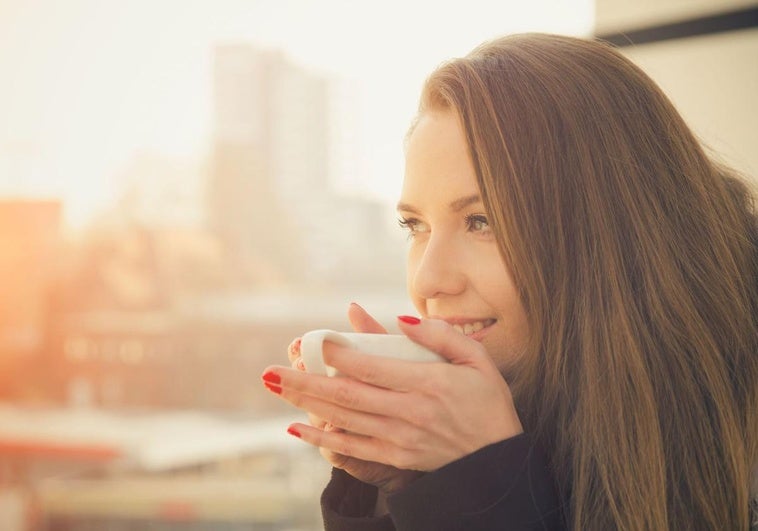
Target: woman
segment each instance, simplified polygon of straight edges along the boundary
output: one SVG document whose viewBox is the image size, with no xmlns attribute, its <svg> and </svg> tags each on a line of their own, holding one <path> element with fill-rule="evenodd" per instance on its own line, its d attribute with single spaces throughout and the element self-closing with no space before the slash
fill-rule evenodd
<svg viewBox="0 0 758 531">
<path fill-rule="evenodd" d="M 375 358 L 330 344 L 325 350 L 325 361 L 349 377 L 332 379 L 282 367 L 270 367 L 262 376 L 268 389 L 311 414 L 312 426 L 294 423 L 289 432 L 318 447 L 336 469 L 322 499 L 326 529 L 651 529 L 747 529 L 750 525 L 751 472 L 758 462 L 758 288 L 758 231 L 752 198 L 744 184 L 710 160 L 667 98 L 645 74 L 606 44 L 567 37 L 526 33 L 496 40 L 438 68 L 425 83 L 417 119 L 408 137 L 406 170 L 399 208 L 401 223 L 409 232 L 408 291 L 423 320 L 402 316 L 397 323 L 404 334 L 451 360 L 449 364 L 422 364 Z M 348 314 L 357 331 L 382 332 L 381 327 L 355 305 Z"/>
</svg>

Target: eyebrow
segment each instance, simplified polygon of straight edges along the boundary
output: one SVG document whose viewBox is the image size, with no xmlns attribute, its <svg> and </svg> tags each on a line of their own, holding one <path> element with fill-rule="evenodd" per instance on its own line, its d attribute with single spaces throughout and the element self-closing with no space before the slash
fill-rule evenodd
<svg viewBox="0 0 758 531">
<path fill-rule="evenodd" d="M 455 212 L 462 210 L 468 206 L 482 202 L 481 196 L 478 193 L 473 195 L 467 196 L 454 200 L 449 204 L 449 208 Z M 397 211 L 405 211 L 417 214 L 420 214 L 419 210 L 407 203 L 399 202 L 397 205 Z"/>
</svg>

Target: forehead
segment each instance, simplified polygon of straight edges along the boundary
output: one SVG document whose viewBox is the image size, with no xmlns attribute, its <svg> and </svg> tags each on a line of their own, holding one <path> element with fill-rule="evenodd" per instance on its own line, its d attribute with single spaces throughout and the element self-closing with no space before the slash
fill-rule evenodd
<svg viewBox="0 0 758 531">
<path fill-rule="evenodd" d="M 463 130 L 457 115 L 451 111 L 425 112 L 417 122 L 408 140 L 406 151 L 406 164 L 403 185 L 403 199 L 410 200 L 413 195 L 414 199 L 429 198 L 440 195 L 477 193 L 478 189 L 474 169 L 470 157 Z"/>
</svg>

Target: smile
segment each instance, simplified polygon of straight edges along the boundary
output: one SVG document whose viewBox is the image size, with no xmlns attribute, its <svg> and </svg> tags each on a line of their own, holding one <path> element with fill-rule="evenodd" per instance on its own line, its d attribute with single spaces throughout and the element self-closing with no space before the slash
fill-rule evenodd
<svg viewBox="0 0 758 531">
<path fill-rule="evenodd" d="M 452 324 L 453 328 L 467 336 L 472 335 L 481 330 L 494 324 L 497 321 L 494 319 L 487 319 L 478 321 L 463 323 L 456 323 Z"/>
</svg>

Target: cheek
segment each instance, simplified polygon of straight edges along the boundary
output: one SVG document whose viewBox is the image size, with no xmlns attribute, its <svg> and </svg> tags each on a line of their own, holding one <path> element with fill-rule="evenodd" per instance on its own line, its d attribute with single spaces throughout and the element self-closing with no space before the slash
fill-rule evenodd
<svg viewBox="0 0 758 531">
<path fill-rule="evenodd" d="M 518 360 L 522 357 L 526 349 L 528 341 L 528 326 L 526 316 L 518 299 L 512 298 L 504 298 L 497 309 L 500 321 L 497 325 L 497 332 L 485 338 L 483 344 L 498 368 L 504 374 L 508 374 Z"/>
<path fill-rule="evenodd" d="M 501 309 L 503 322 L 503 350 L 507 353 L 507 357 L 515 359 L 525 350 L 528 340 L 528 322 L 522 304 L 513 291 L 505 301 L 507 305 Z"/>
<path fill-rule="evenodd" d="M 414 252 L 412 244 L 408 249 L 406 263 L 406 290 L 411 301 L 419 312 L 420 314 L 425 315 L 425 308 L 423 299 L 417 295 L 416 291 L 413 288 L 414 279 L 416 275 L 420 261 L 420 257 L 418 252 Z"/>
<path fill-rule="evenodd" d="M 491 305 L 498 314 L 501 321 L 503 335 L 500 339 L 505 349 L 510 352 L 523 350 L 528 338 L 528 320 L 515 285 L 509 272 L 498 256 L 497 261 L 493 260 L 489 262 L 487 271 L 482 271 L 480 292 L 487 294 Z"/>
</svg>

